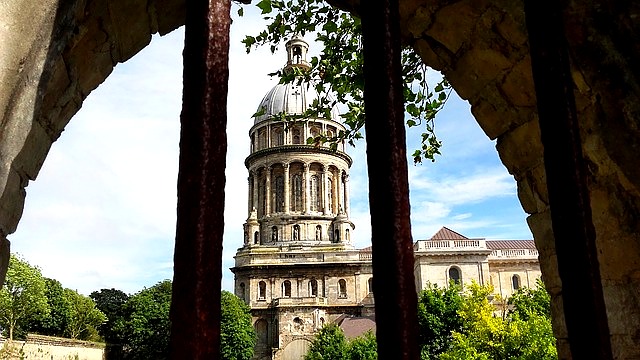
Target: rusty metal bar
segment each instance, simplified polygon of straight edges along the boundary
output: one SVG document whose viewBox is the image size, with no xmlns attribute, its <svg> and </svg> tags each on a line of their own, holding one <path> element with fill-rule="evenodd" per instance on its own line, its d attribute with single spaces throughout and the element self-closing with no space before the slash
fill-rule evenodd
<svg viewBox="0 0 640 360">
<path fill-rule="evenodd" d="M 566 41 L 562 17 L 562 2 L 531 0 L 525 0 L 525 13 L 528 31 L 542 142 L 544 146 L 544 157 L 551 215 L 560 277 L 562 281 L 562 296 L 564 305 L 564 316 L 568 332 L 568 338 L 573 359 L 613 359 L 612 355 L 608 324 L 597 255 L 595 228 L 592 219 L 586 165 L 583 157 L 569 61 L 569 49 Z"/>
<path fill-rule="evenodd" d="M 364 99 L 367 117 L 365 124 L 369 181 L 369 195 L 372 229 L 374 288 L 379 359 L 407 360 L 419 358 L 417 342 L 417 295 L 414 280 L 414 259 L 410 220 L 409 188 L 408 183 L 404 113 L 403 82 L 401 72 L 401 56 L 398 0 L 377 0 L 362 6 L 363 45 L 365 85 Z"/>
<path fill-rule="evenodd" d="M 183 109 L 180 117 L 181 127 L 178 186 L 177 224 L 174 263 L 173 294 L 170 313 L 171 324 L 170 359 L 215 359 L 219 357 L 220 337 L 220 305 L 222 269 L 222 244 L 224 225 L 224 195 L 227 142 L 226 133 L 227 116 L 228 68 L 230 16 L 230 0 L 195 0 L 186 2 L 186 15 L 183 81 Z"/>
</svg>

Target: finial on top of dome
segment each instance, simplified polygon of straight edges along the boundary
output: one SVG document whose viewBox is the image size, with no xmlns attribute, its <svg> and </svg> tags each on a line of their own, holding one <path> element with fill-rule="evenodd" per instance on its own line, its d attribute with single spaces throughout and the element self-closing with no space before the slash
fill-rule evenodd
<svg viewBox="0 0 640 360">
<path fill-rule="evenodd" d="M 311 67 L 310 63 L 307 61 L 306 57 L 308 50 L 308 43 L 304 40 L 300 34 L 296 34 L 286 43 L 287 57 L 287 63 L 284 68 L 285 73 L 295 67 L 301 68 L 304 70 L 309 70 Z"/>
</svg>

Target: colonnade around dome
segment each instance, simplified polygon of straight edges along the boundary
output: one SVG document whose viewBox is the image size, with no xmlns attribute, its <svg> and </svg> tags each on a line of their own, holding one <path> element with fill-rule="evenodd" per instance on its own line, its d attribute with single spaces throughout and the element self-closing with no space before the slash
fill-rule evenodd
<svg viewBox="0 0 640 360">
<path fill-rule="evenodd" d="M 257 167 L 251 170 L 249 176 L 248 213 L 255 211 L 257 219 L 261 219 L 266 216 L 283 215 L 317 215 L 335 216 L 341 213 L 349 215 L 349 176 L 347 170 L 330 163 L 318 162 L 291 161 L 292 162 L 281 162 Z"/>
</svg>

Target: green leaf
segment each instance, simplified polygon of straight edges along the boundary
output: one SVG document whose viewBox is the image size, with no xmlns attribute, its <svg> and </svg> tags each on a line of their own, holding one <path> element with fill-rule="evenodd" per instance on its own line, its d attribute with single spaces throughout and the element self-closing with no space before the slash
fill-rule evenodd
<svg viewBox="0 0 640 360">
<path fill-rule="evenodd" d="M 263 12 L 260 14 L 267 14 L 272 12 L 272 5 L 271 0 L 261 0 L 261 1 L 256 4 L 256 6 Z"/>
<path fill-rule="evenodd" d="M 244 8 L 242 7 L 240 7 L 237 12 L 240 17 L 243 17 L 244 13 Z"/>
</svg>

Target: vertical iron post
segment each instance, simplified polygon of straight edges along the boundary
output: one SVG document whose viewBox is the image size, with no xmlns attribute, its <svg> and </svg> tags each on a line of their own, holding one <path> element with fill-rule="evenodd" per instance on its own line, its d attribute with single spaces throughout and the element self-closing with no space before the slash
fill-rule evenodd
<svg viewBox="0 0 640 360">
<path fill-rule="evenodd" d="M 219 357 L 220 337 L 220 307 L 222 267 L 222 244 L 224 225 L 224 199 L 227 141 L 226 137 L 228 78 L 229 32 L 231 20 L 229 0 L 195 0 L 186 2 L 185 48 L 183 54 L 183 106 L 180 118 L 181 128 L 178 182 L 178 195 L 176 237 L 174 256 L 173 294 L 170 313 L 171 324 L 170 359 L 215 359 Z"/>
<path fill-rule="evenodd" d="M 372 229 L 374 288 L 379 359 L 408 360 L 418 359 L 417 336 L 417 295 L 414 280 L 414 259 L 410 220 L 410 211 L 404 113 L 403 84 L 401 69 L 401 54 L 398 0 L 375 0 L 362 6 L 363 45 L 365 85 L 364 95 L 366 115 L 365 125 L 369 182 L 369 195 Z"/>
<path fill-rule="evenodd" d="M 612 359 L 611 345 L 597 254 L 595 229 L 593 225 L 585 160 L 583 156 L 569 60 L 569 52 L 563 21 L 562 2 L 531 0 L 525 0 L 525 14 L 528 32 L 542 143 L 544 147 L 544 158 L 553 231 L 555 240 L 559 274 L 562 282 L 562 296 L 569 343 L 573 359 Z"/>
</svg>

